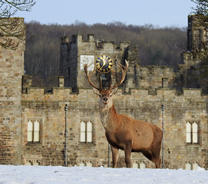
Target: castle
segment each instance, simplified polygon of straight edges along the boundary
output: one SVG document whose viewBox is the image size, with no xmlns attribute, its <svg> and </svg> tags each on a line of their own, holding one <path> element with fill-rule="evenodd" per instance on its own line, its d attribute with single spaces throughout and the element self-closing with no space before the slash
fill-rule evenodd
<svg viewBox="0 0 208 184">
<path fill-rule="evenodd" d="M 95 61 L 99 55 L 104 54 L 111 56 L 113 61 L 117 60 L 123 64 L 125 59 L 129 61 L 129 66 L 126 78 L 114 98 L 114 103 L 118 112 L 156 125 L 162 129 L 162 122 L 164 122 L 164 162 L 165 168 L 176 169 L 180 168 L 187 169 L 195 169 L 199 166 L 208 169 L 208 95 L 199 80 L 190 80 L 190 68 L 199 63 L 192 53 L 195 47 L 199 48 L 201 43 L 206 37 L 207 33 L 202 27 L 198 27 L 194 24 L 195 16 L 189 16 L 188 21 L 188 51 L 182 54 L 183 62 L 176 73 L 171 67 L 161 66 L 140 66 L 138 56 L 138 47 L 127 42 L 120 42 L 119 46 L 111 42 L 94 39 L 94 35 L 88 35 L 88 40 L 84 41 L 82 35 L 72 35 L 71 40 L 66 36 L 61 38 L 60 55 L 60 69 L 59 86 L 53 88 L 50 93 L 41 88 L 32 87 L 32 77 L 24 75 L 24 55 L 25 45 L 24 41 L 20 41 L 19 47 L 15 50 L 0 48 L 0 109 L 0 164 L 29 165 L 45 165 L 90 166 L 97 167 L 101 165 L 107 167 L 110 160 L 107 142 L 104 129 L 101 124 L 98 112 L 98 100 L 87 80 L 83 70 L 83 64 Z M 133 168 L 154 168 L 153 163 L 145 158 L 141 153 L 132 153 Z M 120 153 L 118 167 L 125 166 L 123 150 Z M 119 71 L 117 77 L 113 78 L 114 83 L 119 77 Z M 95 82 L 99 74 L 92 78 Z M 106 75 L 102 78 L 107 80 L 108 76 Z M 165 109 L 163 115 L 162 104 Z"/>
</svg>

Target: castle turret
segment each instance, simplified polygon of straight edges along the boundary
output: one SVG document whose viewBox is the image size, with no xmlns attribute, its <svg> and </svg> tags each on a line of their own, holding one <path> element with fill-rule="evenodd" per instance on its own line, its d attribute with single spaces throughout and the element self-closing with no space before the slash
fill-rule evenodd
<svg viewBox="0 0 208 184">
<path fill-rule="evenodd" d="M 21 120 L 22 112 L 21 100 L 22 84 L 22 76 L 24 72 L 24 58 L 25 42 L 13 37 L 12 39 L 20 43 L 16 49 L 16 50 L 7 49 L 0 46 L 0 84 L 1 82 L 0 91 L 0 141 L 0 164 L 22 164 L 22 148 L 21 144 L 22 136 L 22 118 Z M 20 27 L 24 26 L 24 19 L 20 17 L 19 22 L 21 26 Z"/>
<path fill-rule="evenodd" d="M 65 87 L 71 87 L 73 92 L 78 92 L 79 87 L 80 88 L 86 88 L 90 87 L 87 81 L 86 77 L 84 73 L 84 64 L 90 64 L 95 62 L 96 58 L 103 54 L 108 55 L 113 59 L 113 61 L 117 60 L 122 63 L 124 60 L 125 54 L 124 54 L 127 48 L 130 44 L 130 42 L 121 42 L 120 45 L 115 45 L 114 42 L 110 41 L 99 40 L 95 40 L 93 34 L 89 34 L 87 35 L 87 39 L 85 42 L 82 35 L 80 34 L 76 34 L 78 35 L 72 35 L 71 42 L 69 43 L 68 41 L 68 37 L 62 37 L 61 50 L 60 75 L 64 76 L 65 82 L 64 81 Z M 88 69 L 88 71 L 92 71 L 94 68 L 94 64 L 92 64 Z M 95 75 L 92 80 L 96 80 L 96 79 Z"/>
<path fill-rule="evenodd" d="M 69 56 L 69 52 L 68 54 L 69 46 L 69 37 L 67 36 L 63 36 L 65 37 L 61 37 L 60 53 L 60 63 L 59 76 L 64 76 L 65 80 L 65 83 L 68 84 L 69 82 L 69 62 L 68 64 Z"/>
<path fill-rule="evenodd" d="M 192 15 L 188 17 L 188 26 L 187 35 L 188 41 L 187 46 L 188 44 L 188 50 L 192 52 L 196 51 L 197 50 L 202 50 L 203 48 L 203 43 L 205 43 L 206 39 L 206 31 L 204 27 L 199 25 L 197 18 L 198 18 L 197 15 Z"/>
</svg>

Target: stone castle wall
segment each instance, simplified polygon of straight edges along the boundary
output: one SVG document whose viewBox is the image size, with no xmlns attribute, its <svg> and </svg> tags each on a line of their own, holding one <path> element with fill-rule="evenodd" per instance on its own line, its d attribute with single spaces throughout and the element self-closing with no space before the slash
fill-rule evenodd
<svg viewBox="0 0 208 184">
<path fill-rule="evenodd" d="M 24 135 L 23 146 L 23 154 L 26 160 L 39 160 L 41 165 L 64 165 L 64 133 L 65 129 L 64 120 L 65 115 L 64 108 L 65 104 L 68 104 L 67 124 L 68 130 L 67 142 L 68 152 L 68 165 L 79 165 L 82 161 L 87 162 L 91 162 L 93 166 L 98 166 L 102 165 L 107 166 L 108 156 L 108 145 L 105 137 L 105 133 L 99 118 L 98 109 L 98 98 L 91 89 L 80 89 L 78 94 L 70 94 L 72 89 L 64 88 L 53 88 L 53 94 L 44 94 L 44 89 L 29 88 L 28 93 L 22 95 L 23 117 L 22 128 L 23 126 L 22 134 Z M 184 89 L 182 95 L 177 96 L 175 90 L 165 89 L 162 88 L 157 90 L 155 95 L 151 95 L 147 89 L 131 89 L 129 94 L 122 93 L 121 89 L 114 97 L 115 106 L 118 112 L 126 114 L 133 118 L 143 120 L 156 125 L 162 128 L 162 116 L 161 105 L 164 105 L 165 111 L 165 166 L 169 168 L 185 168 L 186 162 L 198 163 L 202 167 L 207 167 L 207 162 L 206 158 L 207 150 L 207 102 L 206 104 L 207 96 L 201 96 L 201 90 L 192 89 Z M 36 119 L 38 118 L 42 119 L 41 138 L 40 143 L 27 143 L 26 135 L 27 129 L 27 123 L 29 119 Z M 199 123 L 199 144 L 186 144 L 186 133 L 185 129 L 187 121 L 195 121 Z M 92 143 L 80 143 L 80 124 L 82 121 L 86 122 L 91 121 L 93 124 L 93 139 Z M 133 162 L 139 162 L 144 161 L 148 167 L 154 167 L 154 165 L 139 153 L 133 153 L 132 158 Z M 120 151 L 120 160 L 118 166 L 124 167 L 124 152 Z"/>
<path fill-rule="evenodd" d="M 123 64 L 125 59 L 129 60 L 129 66 L 126 78 L 118 93 L 114 97 L 114 101 L 116 108 L 119 113 L 123 113 L 133 118 L 143 120 L 157 125 L 162 129 L 162 115 L 161 106 L 164 105 L 165 109 L 165 151 L 165 167 L 172 168 L 185 168 L 186 163 L 196 163 L 202 167 L 207 167 L 207 109 L 207 96 L 201 96 L 201 89 L 185 89 L 187 81 L 186 78 L 182 80 L 180 76 L 194 64 L 192 60 L 184 53 L 184 64 L 179 72 L 175 73 L 171 67 L 157 66 L 140 66 L 136 50 L 139 49 L 135 46 L 131 46 L 128 42 L 122 42 L 119 46 L 111 42 L 101 42 L 101 46 L 98 47 L 93 35 L 88 35 L 88 41 L 83 41 L 82 35 L 73 35 L 70 43 L 68 39 L 61 46 L 65 51 L 65 58 L 62 62 L 65 67 L 69 68 L 63 72 L 65 81 L 60 86 L 60 88 L 53 88 L 53 94 L 46 94 L 43 89 L 30 88 L 28 84 L 27 93 L 22 95 L 22 104 L 27 111 L 23 127 L 26 127 L 29 117 L 43 117 L 44 127 L 41 131 L 43 136 L 38 147 L 32 144 L 28 144 L 26 140 L 23 144 L 24 153 L 26 160 L 35 160 L 35 155 L 39 155 L 41 164 L 46 165 L 64 164 L 64 105 L 69 104 L 68 119 L 68 141 L 67 145 L 68 149 L 68 165 L 79 165 L 83 162 L 86 163 L 90 162 L 94 166 L 107 165 L 108 159 L 108 145 L 105 136 L 104 130 L 99 119 L 97 98 L 93 93 L 84 73 L 82 65 L 86 62 L 80 57 L 90 56 L 89 58 L 93 56 L 93 62 L 100 54 L 106 54 L 117 60 Z M 82 121 L 87 122 L 89 121 L 93 123 L 93 139 L 92 143 L 80 143 L 80 124 Z M 198 134 L 199 140 L 198 144 L 186 144 L 186 122 L 197 122 L 199 130 Z M 133 153 L 132 156 L 133 163 L 139 163 L 144 162 L 146 166 L 151 168 L 155 166 L 139 153 Z M 120 150 L 120 160 L 117 166 L 121 167 L 125 166 L 124 161 L 124 153 Z M 92 82 L 96 82 L 96 77 L 94 77 Z M 71 88 L 62 88 L 67 85 Z M 179 91 L 174 87 L 179 86 Z M 52 152 L 51 148 L 55 149 Z"/>
<path fill-rule="evenodd" d="M 154 89 L 162 87 L 162 78 L 166 78 L 168 87 L 173 87 L 173 81 L 176 75 L 172 67 L 158 66 L 143 66 L 143 67 L 139 65 L 140 62 L 138 58 L 138 47 L 133 45 L 133 46 L 128 42 L 120 42 L 119 46 L 112 42 L 102 41 L 102 47 L 97 47 L 97 42 L 94 38 L 94 35 L 88 35 L 88 40 L 86 41 L 83 40 L 83 36 L 78 34 L 79 35 L 73 35 L 70 42 L 68 37 L 62 38 L 63 41 L 61 45 L 61 68 L 66 72 L 60 72 L 65 78 L 65 86 L 75 88 L 90 88 L 83 69 L 83 64 L 89 64 L 93 61 L 91 60 L 88 61 L 87 57 L 93 57 L 94 62 L 99 55 L 105 54 L 110 56 L 114 62 L 116 60 L 122 64 L 124 64 L 124 60 L 128 60 L 130 65 L 128 70 L 126 79 L 123 86 L 126 88 L 126 92 L 128 92 L 128 88 L 143 88 Z M 82 55 L 83 56 L 87 58 L 83 61 L 81 59 Z M 96 79 L 95 77 L 91 79 L 96 83 Z M 120 75 L 118 72 L 116 81 Z M 115 71 L 115 65 L 114 68 Z"/>
<path fill-rule="evenodd" d="M 1 82 L 0 91 L 0 164 L 21 164 L 22 162 L 21 153 L 22 155 L 21 140 L 21 125 L 22 117 L 21 119 L 22 109 L 21 103 L 22 81 L 22 77 L 24 69 L 23 65 L 24 63 L 24 59 L 25 41 L 19 41 L 19 47 L 15 50 L 7 49 L 0 47 L 0 84 Z M 15 37 L 14 40 L 18 41 Z M 22 23 L 23 25 L 23 18 Z"/>
</svg>

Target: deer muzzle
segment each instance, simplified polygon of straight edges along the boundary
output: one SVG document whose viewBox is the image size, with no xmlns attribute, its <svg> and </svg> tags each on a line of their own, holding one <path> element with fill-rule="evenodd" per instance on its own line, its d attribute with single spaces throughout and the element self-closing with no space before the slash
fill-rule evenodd
<svg viewBox="0 0 208 184">
<path fill-rule="evenodd" d="M 108 100 L 107 96 L 106 98 L 105 96 L 103 99 L 104 102 L 107 102 Z"/>
<path fill-rule="evenodd" d="M 108 103 L 108 98 L 107 97 L 103 97 L 103 103 L 106 104 Z"/>
</svg>

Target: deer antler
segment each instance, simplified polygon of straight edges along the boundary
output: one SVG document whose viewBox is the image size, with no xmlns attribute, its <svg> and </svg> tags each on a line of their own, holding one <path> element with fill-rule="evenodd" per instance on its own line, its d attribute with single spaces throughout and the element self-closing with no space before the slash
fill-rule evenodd
<svg viewBox="0 0 208 184">
<path fill-rule="evenodd" d="M 100 88 L 96 86 L 92 83 L 91 78 L 92 74 L 95 73 L 95 69 L 89 74 L 87 69 L 91 64 L 92 66 L 93 62 L 89 65 L 85 64 L 84 66 L 84 70 L 88 80 L 91 86 L 99 91 L 103 90 L 102 89 L 102 80 L 100 84 L 101 87 Z"/>
<path fill-rule="evenodd" d="M 127 61 L 125 60 L 126 65 L 125 66 L 117 62 L 118 63 L 118 67 L 120 68 L 122 72 L 122 76 L 120 81 L 119 82 L 115 84 L 111 87 L 112 83 L 112 79 L 111 77 L 111 82 L 109 86 L 109 90 L 112 90 L 116 88 L 124 81 L 128 67 L 129 65 Z M 85 64 L 84 66 L 84 70 L 88 80 L 91 86 L 99 91 L 102 91 L 103 90 L 102 85 L 102 78 L 100 78 L 100 87 L 98 87 L 92 83 L 91 77 L 93 73 L 95 73 L 96 70 L 95 69 L 89 74 L 87 69 L 91 64 L 92 66 L 93 62 L 89 65 Z"/>
<path fill-rule="evenodd" d="M 112 90 L 116 88 L 121 84 L 122 84 L 123 80 L 124 81 L 126 74 L 129 64 L 125 59 L 126 66 L 125 64 L 125 66 L 117 62 L 117 63 L 119 67 L 122 71 L 122 75 L 121 79 L 118 83 L 114 84 L 114 85 L 112 88 L 110 84 L 109 90 Z M 111 83 L 112 85 L 112 80 Z"/>
</svg>

